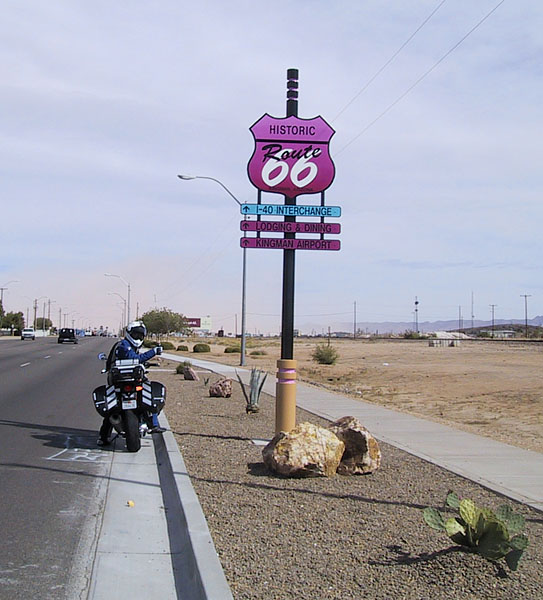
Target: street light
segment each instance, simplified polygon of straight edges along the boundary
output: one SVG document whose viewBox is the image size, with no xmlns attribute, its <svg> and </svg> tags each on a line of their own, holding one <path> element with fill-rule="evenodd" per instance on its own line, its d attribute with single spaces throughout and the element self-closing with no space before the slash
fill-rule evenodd
<svg viewBox="0 0 543 600">
<path fill-rule="evenodd" d="M 245 366 L 246 340 L 246 252 L 247 248 L 243 246 L 242 253 L 242 295 L 241 318 L 241 349 L 240 366 Z M 205 179 L 213 181 L 220 185 L 234 200 L 240 207 L 242 204 L 230 190 L 219 180 L 215 178 L 207 176 L 177 175 L 182 180 Z"/>
<path fill-rule="evenodd" d="M 34 302 L 34 317 L 33 326 L 36 330 L 37 318 L 38 302 L 39 300 L 47 298 L 46 296 L 42 296 L 40 297 L 35 299 Z"/>
<path fill-rule="evenodd" d="M 103 274 L 106 276 L 119 278 L 126 286 L 127 284 L 127 297 L 126 324 L 127 326 L 130 322 L 130 296 L 131 288 L 130 283 L 129 283 L 119 275 L 107 273 Z"/>
<path fill-rule="evenodd" d="M 117 295 L 123 301 L 124 305 L 123 320 L 127 319 L 126 318 L 127 312 L 127 302 L 125 298 L 119 294 L 115 292 L 108 292 L 108 295 Z"/>
<path fill-rule="evenodd" d="M 20 281 L 18 280 L 11 280 L 6 283 L 3 284 L 0 288 L 0 303 L 2 306 L 4 309 L 3 298 L 4 291 L 8 289 L 7 286 L 12 283 L 16 283 Z"/>
</svg>

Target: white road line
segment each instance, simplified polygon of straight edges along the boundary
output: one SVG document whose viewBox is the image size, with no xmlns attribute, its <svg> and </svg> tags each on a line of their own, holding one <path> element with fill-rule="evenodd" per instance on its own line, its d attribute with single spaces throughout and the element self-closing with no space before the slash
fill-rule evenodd
<svg viewBox="0 0 543 600">
<path fill-rule="evenodd" d="M 30 362 L 26 362 L 28 363 L 24 363 L 19 366 L 21 367 L 25 367 L 31 364 Z"/>
<path fill-rule="evenodd" d="M 44 359 L 48 359 L 52 357 L 49 355 L 48 355 L 44 357 Z"/>
</svg>

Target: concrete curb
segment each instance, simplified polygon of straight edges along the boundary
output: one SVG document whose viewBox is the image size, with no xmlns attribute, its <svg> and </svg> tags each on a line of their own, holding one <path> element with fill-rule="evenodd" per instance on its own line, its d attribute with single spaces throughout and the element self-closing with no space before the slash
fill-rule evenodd
<svg viewBox="0 0 543 600">
<path fill-rule="evenodd" d="M 180 598 L 189 598 L 193 600 L 228 600 L 233 598 L 212 540 L 204 514 L 191 482 L 184 461 L 165 414 L 161 414 L 160 420 L 168 429 L 163 435 L 154 437 L 155 451 L 165 507 L 178 506 L 179 510 L 168 510 L 166 516 L 171 547 L 172 561 L 177 590 Z"/>
</svg>

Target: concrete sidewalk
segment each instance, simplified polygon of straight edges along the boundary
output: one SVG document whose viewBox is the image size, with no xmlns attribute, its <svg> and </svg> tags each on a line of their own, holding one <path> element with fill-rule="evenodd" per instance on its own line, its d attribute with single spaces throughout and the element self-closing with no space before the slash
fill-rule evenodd
<svg viewBox="0 0 543 600">
<path fill-rule="evenodd" d="M 124 440 L 118 438 L 112 445 L 111 464 L 102 522 L 98 536 L 88 596 L 88 600 L 116 600 L 154 598 L 165 600 L 189 599 L 194 600 L 233 599 L 227 583 L 202 511 L 177 444 L 170 430 L 162 434 L 143 438 L 140 452 L 128 453 L 125 449 Z M 160 415 L 160 423 L 170 429 L 165 415 Z"/>
<path fill-rule="evenodd" d="M 333 421 L 348 415 L 358 418 L 376 438 L 469 479 L 512 499 L 519 501 L 539 510 L 543 510 L 543 455 L 495 441 L 491 439 L 457 430 L 445 425 L 388 409 L 377 405 L 327 391 L 318 387 L 297 382 L 297 405 L 312 413 Z M 236 371 L 244 381 L 248 383 L 250 371 L 239 367 L 233 367 L 209 361 L 190 358 L 193 365 L 236 379 Z M 275 396 L 275 377 L 268 376 L 264 388 L 265 392 Z M 186 359 L 175 355 L 163 354 L 164 358 L 181 361 Z"/>
</svg>

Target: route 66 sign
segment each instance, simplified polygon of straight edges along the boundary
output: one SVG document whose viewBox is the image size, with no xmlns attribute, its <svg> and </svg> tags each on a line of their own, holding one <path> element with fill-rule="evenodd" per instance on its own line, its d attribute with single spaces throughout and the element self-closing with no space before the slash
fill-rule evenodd
<svg viewBox="0 0 543 600">
<path fill-rule="evenodd" d="M 279 193 L 292 198 L 302 194 L 312 194 L 324 191 L 331 185 L 335 175 L 335 167 L 329 153 L 329 142 L 335 132 L 320 116 L 310 119 L 303 119 L 293 116 L 282 118 L 275 118 L 265 113 L 250 129 L 255 139 L 255 149 L 248 163 L 248 175 L 252 184 L 261 191 Z"/>
</svg>

